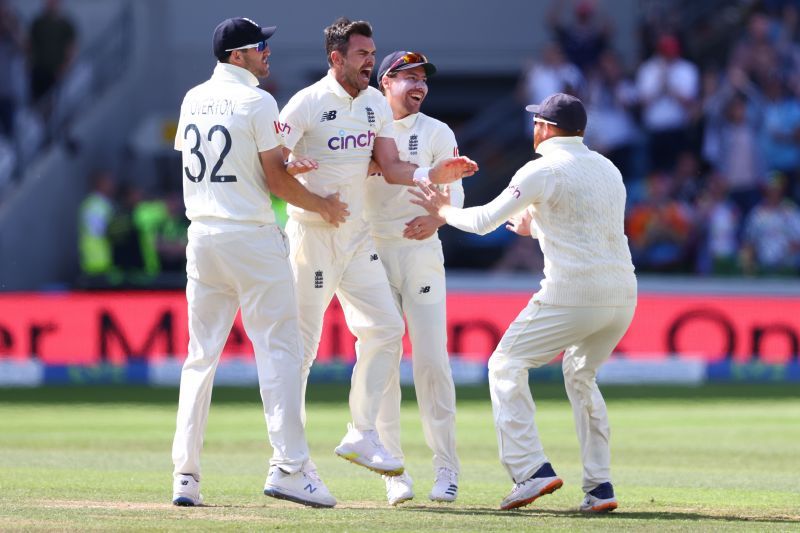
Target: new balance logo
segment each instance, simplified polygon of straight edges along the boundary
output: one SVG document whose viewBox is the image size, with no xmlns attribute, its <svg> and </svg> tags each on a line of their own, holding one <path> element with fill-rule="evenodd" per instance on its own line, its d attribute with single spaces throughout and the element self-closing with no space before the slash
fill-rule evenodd
<svg viewBox="0 0 800 533">
<path fill-rule="evenodd" d="M 378 254 L 376 253 L 374 254 L 370 254 L 370 262 L 377 261 L 379 258 Z"/>
<path fill-rule="evenodd" d="M 312 494 L 318 489 L 315 487 L 313 487 L 311 483 L 308 483 L 303 489 L 307 491 Z"/>
<path fill-rule="evenodd" d="M 430 286 L 422 286 L 419 291 L 419 294 L 427 294 L 430 292 L 431 288 Z"/>
<path fill-rule="evenodd" d="M 367 118 L 368 122 L 370 126 L 374 125 L 376 121 L 374 112 L 371 107 L 366 107 L 365 110 L 366 110 Z"/>
<path fill-rule="evenodd" d="M 418 150 L 418 135 L 416 134 L 412 134 L 409 139 L 408 150 L 410 155 L 416 155 Z"/>
<path fill-rule="evenodd" d="M 318 289 L 323 288 L 323 271 L 319 270 L 315 272 L 314 283 L 314 287 Z"/>
<path fill-rule="evenodd" d="M 323 111 L 320 122 L 331 121 L 335 120 L 337 116 L 337 112 L 336 110 L 333 110 L 324 112 Z"/>
</svg>

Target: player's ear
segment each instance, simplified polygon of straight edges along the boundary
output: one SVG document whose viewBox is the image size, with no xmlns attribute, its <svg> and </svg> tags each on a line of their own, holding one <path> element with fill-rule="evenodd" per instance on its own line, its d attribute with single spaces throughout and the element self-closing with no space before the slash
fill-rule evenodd
<svg viewBox="0 0 800 533">
<path fill-rule="evenodd" d="M 344 59 L 343 56 L 339 50 L 333 50 L 330 55 L 331 64 L 334 65 L 341 65 Z"/>
</svg>

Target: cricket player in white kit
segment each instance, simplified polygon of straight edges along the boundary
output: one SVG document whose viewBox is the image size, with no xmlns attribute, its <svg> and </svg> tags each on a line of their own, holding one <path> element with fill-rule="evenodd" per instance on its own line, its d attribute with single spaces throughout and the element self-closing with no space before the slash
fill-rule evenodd
<svg viewBox="0 0 800 533">
<path fill-rule="evenodd" d="M 444 221 L 427 213 L 423 208 L 411 204 L 408 187 L 388 184 L 379 173 L 367 179 L 365 215 L 389 280 L 396 305 L 405 314 L 413 352 L 413 376 L 425 440 L 434 455 L 435 481 L 428 498 L 435 501 L 454 501 L 457 497 L 459 464 L 455 443 L 455 390 L 447 352 L 446 315 L 446 284 L 442 248 L 437 231 Z M 423 54 L 397 50 L 384 58 L 378 71 L 378 84 L 393 112 L 396 143 L 402 160 L 426 167 L 458 154 L 458 147 L 452 130 L 445 124 L 420 112 L 420 107 L 428 92 L 427 77 L 436 73 L 436 68 Z M 378 415 L 378 431 L 390 454 L 403 459 L 400 438 L 400 415 L 401 393 L 398 368 L 391 378 Z M 385 477 L 387 498 L 390 504 L 395 505 L 414 498 L 412 479 L 406 470 L 401 476 Z M 463 188 L 460 180 L 450 184 L 451 202 L 458 207 L 463 206 Z"/>
<path fill-rule="evenodd" d="M 364 192 L 370 161 L 374 156 L 388 182 L 414 185 L 415 181 L 449 183 L 475 172 L 477 165 L 466 157 L 449 158 L 428 169 L 400 161 L 395 143 L 392 112 L 381 93 L 368 85 L 375 62 L 375 48 L 369 23 L 341 18 L 325 29 L 326 51 L 330 70 L 324 78 L 294 95 L 281 112 L 280 120 L 286 148 L 291 151 L 291 158 L 309 158 L 318 162 L 320 168 L 298 175 L 298 180 L 311 191 L 324 196 L 337 192 L 350 208 L 348 220 L 337 228 L 301 206 L 290 205 L 287 231 L 291 244 L 291 260 L 298 292 L 301 328 L 305 347 L 303 375 L 305 385 L 319 345 L 324 311 L 335 293 L 341 302 L 349 329 L 357 337 L 356 350 L 357 361 L 353 371 L 349 401 L 352 422 L 336 453 L 345 459 L 385 475 L 400 475 L 404 469 L 402 461 L 390 455 L 383 446 L 376 430 L 377 413 L 390 376 L 394 375 L 399 363 L 399 351 L 404 325 L 393 299 L 385 271 L 363 218 Z"/>
<path fill-rule="evenodd" d="M 501 460 L 516 485 L 500 505 L 502 509 L 518 508 L 560 488 L 564 484 L 554 471 L 543 451 L 534 420 L 535 408 L 528 383 L 528 370 L 544 365 L 564 350 L 562 366 L 566 391 L 572 405 L 583 465 L 583 489 L 586 495 L 579 509 L 586 512 L 608 512 L 618 507 L 610 477 L 609 425 L 606 406 L 595 380 L 598 367 L 607 359 L 630 325 L 637 300 L 637 284 L 624 228 L 625 189 L 619 171 L 610 161 L 582 144 L 587 115 L 581 101 L 574 97 L 561 93 L 550 96 L 541 104 L 526 107 L 534 114 L 534 147 L 541 156 L 525 165 L 516 173 L 507 189 L 487 205 L 461 210 L 450 205 L 447 195 L 428 187 L 416 202 L 459 229 L 484 235 L 509 219 L 508 229 L 538 238 L 545 259 L 544 276 L 540 289 L 507 330 L 489 361 L 489 381 Z"/>
<path fill-rule="evenodd" d="M 214 31 L 213 50 L 218 62 L 210 79 L 188 91 L 182 103 L 175 148 L 182 151 L 184 195 L 187 216 L 191 221 L 187 251 L 187 293 L 189 326 L 189 353 L 182 369 L 176 429 L 172 452 L 174 467 L 173 504 L 189 506 L 200 505 L 200 458 L 216 366 L 238 310 L 241 306 L 244 327 L 254 347 L 258 376 L 270 441 L 274 450 L 264 494 L 316 507 L 333 507 L 336 502 L 316 473 L 303 468 L 310 460 L 301 415 L 301 367 L 303 350 L 298 325 L 296 301 L 287 239 L 275 222 L 269 192 L 319 214 L 333 226 L 345 220 L 347 208 L 335 195 L 327 199 L 309 192 L 288 173 L 308 170 L 316 165 L 311 161 L 300 161 L 285 168 L 278 126 L 278 109 L 273 97 L 258 87 L 258 77 L 267 77 L 270 51 L 267 42 L 276 27 L 261 27 L 247 18 L 223 20 Z"/>
</svg>

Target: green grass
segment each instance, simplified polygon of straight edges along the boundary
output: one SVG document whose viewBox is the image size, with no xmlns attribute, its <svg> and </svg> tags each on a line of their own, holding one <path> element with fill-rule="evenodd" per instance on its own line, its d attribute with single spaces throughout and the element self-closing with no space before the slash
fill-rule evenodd
<svg viewBox="0 0 800 533">
<path fill-rule="evenodd" d="M 506 512 L 496 509 L 512 484 L 498 461 L 488 391 L 484 388 L 459 389 L 458 445 L 462 466 L 459 500 L 454 504 L 433 504 L 426 499 L 432 482 L 431 458 L 423 439 L 415 403 L 404 402 L 402 426 L 407 469 L 415 479 L 416 499 L 395 509 L 386 505 L 382 478 L 335 457 L 332 451 L 344 433 L 348 415 L 343 387 L 315 385 L 310 392 L 308 434 L 313 456 L 326 483 L 340 502 L 334 510 L 314 510 L 267 498 L 261 494 L 270 451 L 256 390 L 216 389 L 203 454 L 203 492 L 208 505 L 201 508 L 177 508 L 170 505 L 171 485 L 170 447 L 174 425 L 177 390 L 107 387 L 0 390 L 0 530 L 259 530 L 350 531 L 511 530 L 800 531 L 800 395 L 796 386 L 723 386 L 695 388 L 608 388 L 606 393 L 612 424 L 613 476 L 621 508 L 608 516 L 586 517 L 574 511 L 581 499 L 579 454 L 569 406 L 561 387 L 534 385 L 540 433 L 550 459 L 565 483 L 564 488 L 519 511 Z"/>
</svg>

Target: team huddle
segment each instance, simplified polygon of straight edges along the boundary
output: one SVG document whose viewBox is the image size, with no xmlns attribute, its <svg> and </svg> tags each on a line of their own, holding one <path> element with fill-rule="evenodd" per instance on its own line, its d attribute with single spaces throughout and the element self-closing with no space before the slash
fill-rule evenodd
<svg viewBox="0 0 800 533">
<path fill-rule="evenodd" d="M 210 79 L 186 92 L 174 145 L 183 155 L 184 196 L 188 218 L 187 277 L 189 352 L 182 371 L 176 430 L 172 452 L 174 467 L 173 504 L 200 506 L 200 458 L 216 366 L 238 309 L 253 347 L 270 443 L 274 448 L 263 494 L 314 507 L 333 507 L 336 503 L 311 460 L 305 435 L 305 393 L 310 370 L 317 353 L 325 311 L 335 294 L 341 303 L 348 327 L 357 340 L 349 400 L 351 420 L 335 454 L 384 477 L 388 502 L 395 506 L 416 496 L 400 444 L 400 364 L 405 316 L 413 353 L 413 375 L 426 443 L 433 453 L 434 479 L 429 500 L 452 503 L 457 497 L 460 466 L 455 443 L 455 393 L 446 346 L 444 258 L 437 231 L 445 222 L 469 232 L 486 233 L 507 221 L 510 230 L 539 239 L 547 262 L 542 288 L 511 326 L 490 360 L 490 384 L 501 459 L 515 485 L 500 507 L 506 510 L 523 506 L 563 485 L 544 454 L 535 428 L 527 371 L 564 352 L 565 383 L 573 407 L 584 463 L 584 512 L 604 512 L 618 507 L 610 480 L 607 414 L 594 377 L 630 324 L 635 306 L 636 282 L 618 210 L 624 208 L 625 190 L 616 167 L 581 143 L 586 116 L 579 99 L 558 94 L 531 108 L 535 123 L 534 147 L 544 156 L 521 168 L 504 194 L 485 206 L 463 209 L 464 195 L 460 180 L 477 172 L 477 163 L 459 154 L 455 137 L 449 126 L 420 112 L 435 67 L 423 54 L 401 50 L 385 56 L 377 71 L 378 89 L 370 86 L 376 51 L 369 23 L 341 18 L 325 29 L 328 75 L 294 95 L 280 112 L 274 98 L 257 86 L 269 73 L 269 39 L 276 30 L 241 17 L 221 22 L 214 31 L 213 50 L 218 62 Z M 276 223 L 269 194 L 285 199 L 289 207 L 285 233 Z M 561 241 L 575 239 L 575 247 L 552 245 L 550 234 Z M 593 228 L 580 232 L 591 214 Z"/>
</svg>

